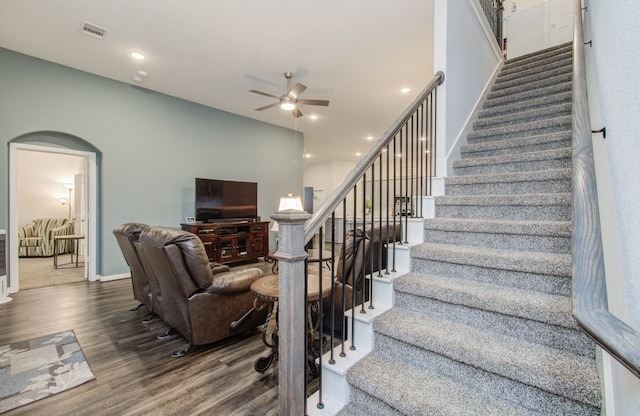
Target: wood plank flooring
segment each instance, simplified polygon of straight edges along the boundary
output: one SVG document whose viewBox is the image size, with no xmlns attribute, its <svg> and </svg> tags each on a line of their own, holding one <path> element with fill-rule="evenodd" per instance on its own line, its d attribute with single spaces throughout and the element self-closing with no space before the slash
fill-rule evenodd
<svg viewBox="0 0 640 416">
<path fill-rule="evenodd" d="M 158 318 L 147 324 L 141 322 L 149 311 L 143 307 L 134 312 L 128 310 L 138 304 L 133 298 L 130 279 L 108 282 L 84 282 L 22 291 L 12 296 L 14 301 L 0 306 L 0 342 L 6 343 L 73 329 L 97 379 L 70 390 L 8 412 L 4 415 L 176 415 L 277 415 L 277 363 L 264 374 L 259 374 L 253 368 L 254 359 L 267 352 L 258 332 L 238 337 L 191 353 L 181 358 L 171 358 L 171 352 L 186 347 L 186 342 L 179 334 L 160 341 L 155 337 L 169 328 Z"/>
</svg>

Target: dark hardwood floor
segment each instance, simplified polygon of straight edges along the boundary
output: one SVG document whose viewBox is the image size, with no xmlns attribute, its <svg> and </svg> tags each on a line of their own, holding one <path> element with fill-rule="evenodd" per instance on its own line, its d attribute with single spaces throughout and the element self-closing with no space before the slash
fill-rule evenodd
<svg viewBox="0 0 640 416">
<path fill-rule="evenodd" d="M 84 282 L 22 291 L 12 296 L 14 301 L 0 306 L 0 342 L 18 341 L 66 330 L 74 330 L 96 379 L 73 389 L 13 410 L 4 415 L 170 415 L 277 415 L 277 363 L 261 375 L 253 369 L 254 360 L 267 351 L 258 332 L 236 338 L 192 352 L 185 357 L 171 358 L 171 352 L 186 347 L 186 342 L 179 334 L 160 341 L 155 337 L 169 328 L 158 318 L 145 325 L 142 321 L 149 311 L 143 307 L 134 312 L 128 311 L 138 303 L 133 299 L 130 280 L 125 279 L 111 282 Z"/>
</svg>

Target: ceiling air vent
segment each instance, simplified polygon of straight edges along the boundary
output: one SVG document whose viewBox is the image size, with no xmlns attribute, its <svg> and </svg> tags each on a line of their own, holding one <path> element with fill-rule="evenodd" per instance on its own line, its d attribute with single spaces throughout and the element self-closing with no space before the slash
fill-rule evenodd
<svg viewBox="0 0 640 416">
<path fill-rule="evenodd" d="M 98 26 L 87 22 L 83 22 L 82 30 L 80 31 L 86 35 L 99 39 L 104 39 L 108 32 L 108 30 L 104 28 Z"/>
</svg>

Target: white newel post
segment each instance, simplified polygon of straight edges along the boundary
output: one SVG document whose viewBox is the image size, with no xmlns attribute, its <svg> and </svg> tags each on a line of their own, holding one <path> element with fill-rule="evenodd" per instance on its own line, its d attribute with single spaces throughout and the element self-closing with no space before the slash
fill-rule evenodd
<svg viewBox="0 0 640 416">
<path fill-rule="evenodd" d="M 305 324 L 306 302 L 304 267 L 307 254 L 304 248 L 304 224 L 312 215 L 302 211 L 289 210 L 275 212 L 270 218 L 278 222 L 278 246 L 274 256 L 278 261 L 278 282 L 279 286 L 278 309 L 279 341 L 278 359 L 279 363 L 279 415 L 304 415 L 305 404 L 306 400 L 305 393 L 305 349 L 306 335 Z"/>
</svg>

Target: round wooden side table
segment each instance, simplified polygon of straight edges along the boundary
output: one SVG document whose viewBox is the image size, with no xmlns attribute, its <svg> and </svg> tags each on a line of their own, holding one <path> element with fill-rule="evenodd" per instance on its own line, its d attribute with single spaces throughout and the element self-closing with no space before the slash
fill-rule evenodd
<svg viewBox="0 0 640 416">
<path fill-rule="evenodd" d="M 278 330 L 277 307 L 279 294 L 278 279 L 278 275 L 269 275 L 261 278 L 252 283 L 250 290 L 257 298 L 253 308 L 260 309 L 256 304 L 259 299 L 268 303 L 268 313 L 263 327 L 262 336 L 263 343 L 271 350 L 268 356 L 264 357 L 259 357 L 254 364 L 254 369 L 263 374 L 271 365 L 278 352 Z M 319 286 L 319 276 L 315 274 L 309 274 L 307 278 L 307 301 L 308 339 L 313 340 L 313 334 L 317 329 L 317 320 L 314 324 L 312 317 L 313 305 L 321 301 L 321 299 L 330 295 L 331 291 L 331 278 L 329 275 L 323 276 L 322 283 L 322 293 L 320 293 Z M 275 311 L 275 327 L 269 335 L 271 318 Z M 311 374 L 315 374 L 318 370 L 310 367 Z"/>
</svg>

